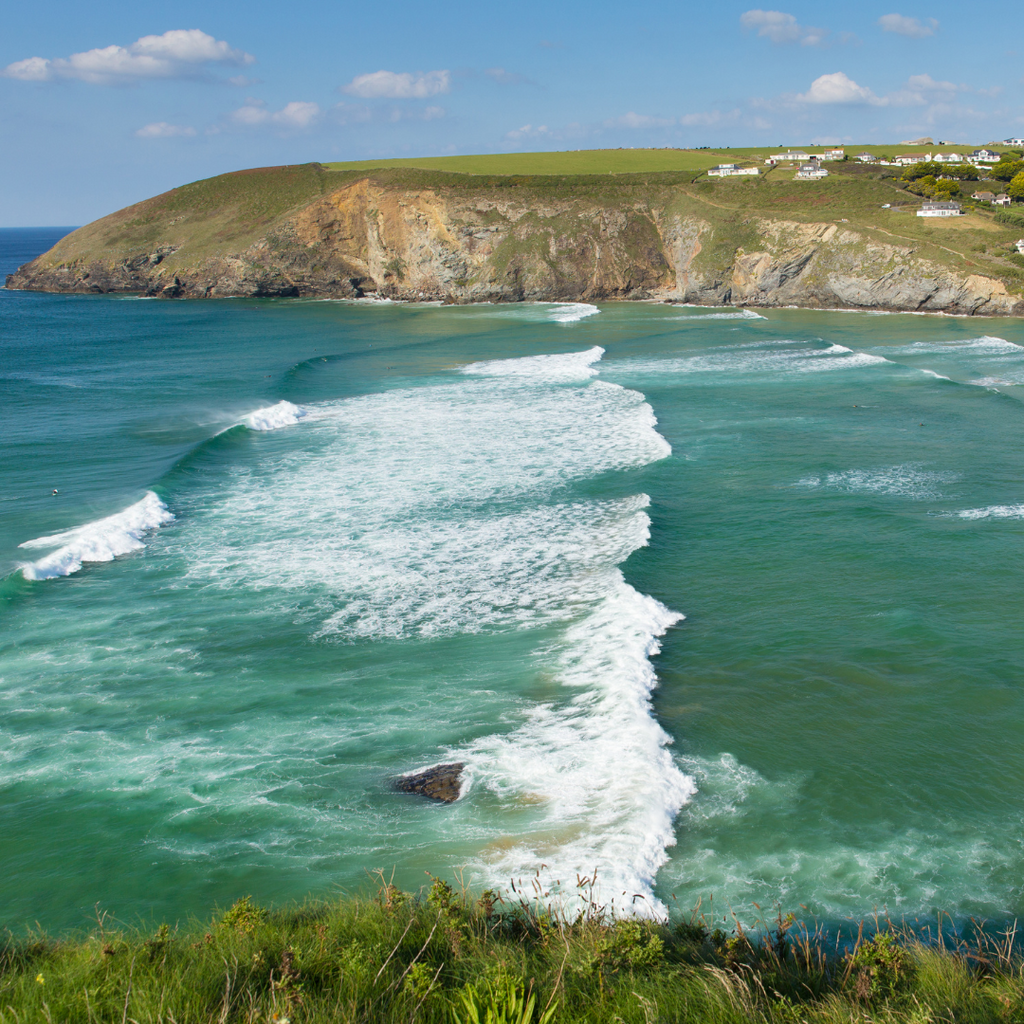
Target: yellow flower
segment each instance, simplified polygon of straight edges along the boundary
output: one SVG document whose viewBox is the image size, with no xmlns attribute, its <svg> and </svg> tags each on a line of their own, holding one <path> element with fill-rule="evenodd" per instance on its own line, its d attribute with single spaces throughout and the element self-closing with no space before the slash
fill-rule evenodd
<svg viewBox="0 0 1024 1024">
<path fill-rule="evenodd" d="M 36 979 L 37 983 L 41 984 L 41 985 L 45 983 L 45 981 L 44 977 L 41 973 L 37 975 Z"/>
</svg>

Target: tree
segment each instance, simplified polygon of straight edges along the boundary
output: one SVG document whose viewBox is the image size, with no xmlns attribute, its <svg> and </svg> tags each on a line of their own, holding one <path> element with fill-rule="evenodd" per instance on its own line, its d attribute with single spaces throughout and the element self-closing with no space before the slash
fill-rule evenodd
<svg viewBox="0 0 1024 1024">
<path fill-rule="evenodd" d="M 1010 181 L 1018 174 L 1024 171 L 1024 160 L 1019 160 L 1009 161 L 1004 158 L 1000 162 L 992 166 L 988 173 L 990 177 L 996 180 Z"/>
<path fill-rule="evenodd" d="M 1024 169 L 1021 172 L 1017 173 L 1011 181 L 1007 189 L 1007 194 L 1016 200 L 1024 201 Z"/>
</svg>

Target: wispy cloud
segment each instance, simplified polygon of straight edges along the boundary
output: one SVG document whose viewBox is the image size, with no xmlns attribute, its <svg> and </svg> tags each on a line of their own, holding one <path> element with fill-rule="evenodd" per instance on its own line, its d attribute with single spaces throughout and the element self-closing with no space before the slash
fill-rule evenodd
<svg viewBox="0 0 1024 1024">
<path fill-rule="evenodd" d="M 322 110 L 316 102 L 294 101 L 288 103 L 278 111 L 270 111 L 262 100 L 249 98 L 243 106 L 232 112 L 229 116 L 231 121 L 240 126 L 271 126 L 294 130 L 308 128 L 321 117 Z"/>
<path fill-rule="evenodd" d="M 442 107 L 434 105 L 423 107 L 414 107 L 393 105 L 388 107 L 379 105 L 355 104 L 342 102 L 335 105 L 331 111 L 331 118 L 336 124 L 344 126 L 373 123 L 395 123 L 411 121 L 433 121 L 446 117 L 446 110 Z"/>
<path fill-rule="evenodd" d="M 185 137 L 196 136 L 196 129 L 190 126 L 176 125 L 162 121 L 148 124 L 138 129 L 135 133 L 136 137 L 147 139 Z"/>
<path fill-rule="evenodd" d="M 398 99 L 423 99 L 450 92 L 450 73 L 447 69 L 414 74 L 406 72 L 400 73 L 384 70 L 375 72 L 356 76 L 351 82 L 341 88 L 344 93 L 367 99 L 383 98 Z"/>
<path fill-rule="evenodd" d="M 818 46 L 824 43 L 829 31 L 825 29 L 802 26 L 793 15 L 784 12 L 753 9 L 741 14 L 740 23 L 745 30 L 756 30 L 759 37 L 767 38 L 775 44 L 798 43 L 804 46 Z"/>
<path fill-rule="evenodd" d="M 31 57 L 8 65 L 1 73 L 6 77 L 33 82 L 46 82 L 58 79 L 76 79 L 92 84 L 106 85 L 130 83 L 145 79 L 196 77 L 209 65 L 246 65 L 255 62 L 254 57 L 197 29 L 180 29 L 143 37 L 126 47 L 114 45 L 73 54 L 66 58 Z"/>
<path fill-rule="evenodd" d="M 484 69 L 484 74 L 499 84 L 508 85 L 513 85 L 529 83 L 531 81 L 521 74 L 510 72 L 503 68 L 497 67 Z"/>
<path fill-rule="evenodd" d="M 916 18 L 893 13 L 882 16 L 877 23 L 883 30 L 912 38 L 926 38 L 934 35 L 940 23 L 934 18 L 928 18 L 925 23 Z"/>
</svg>

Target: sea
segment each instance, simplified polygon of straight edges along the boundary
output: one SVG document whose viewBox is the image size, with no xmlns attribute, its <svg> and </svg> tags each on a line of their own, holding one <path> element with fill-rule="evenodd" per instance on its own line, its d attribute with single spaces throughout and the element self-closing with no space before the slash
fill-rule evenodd
<svg viewBox="0 0 1024 1024">
<path fill-rule="evenodd" d="M 573 910 L 588 901 L 610 913 L 757 920 L 781 910 L 828 924 L 885 914 L 902 921 L 1014 920 L 1024 905 L 1024 320 L 837 311 L 728 309 L 645 303 L 438 306 L 366 300 L 170 300 L 0 292 L 0 924 L 13 932 L 86 930 L 100 912 L 131 925 L 204 919 L 246 894 L 265 906 L 375 892 L 385 880 L 415 893 L 435 876 Z M 446 805 L 395 790 L 394 778 L 430 765 L 464 763 L 460 799 Z M 0 231 L 0 275 L 50 247 L 67 229 Z"/>
</svg>

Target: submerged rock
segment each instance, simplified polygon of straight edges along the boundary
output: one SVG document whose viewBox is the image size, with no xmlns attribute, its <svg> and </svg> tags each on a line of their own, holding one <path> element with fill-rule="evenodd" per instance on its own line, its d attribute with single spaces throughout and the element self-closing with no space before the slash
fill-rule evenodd
<svg viewBox="0 0 1024 1024">
<path fill-rule="evenodd" d="M 460 778 L 464 767 L 464 763 L 449 763 L 432 766 L 421 771 L 398 777 L 394 783 L 396 789 L 403 792 L 419 794 L 436 801 L 450 803 L 458 799 L 460 792 Z"/>
</svg>

